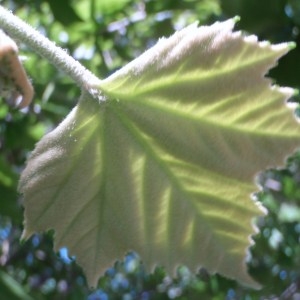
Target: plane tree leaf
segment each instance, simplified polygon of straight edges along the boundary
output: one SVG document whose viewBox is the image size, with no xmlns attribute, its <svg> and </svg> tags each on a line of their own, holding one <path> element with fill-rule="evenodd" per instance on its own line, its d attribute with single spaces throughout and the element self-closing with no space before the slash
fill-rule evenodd
<svg viewBox="0 0 300 300">
<path fill-rule="evenodd" d="M 251 235 L 255 232 L 250 220 L 262 212 L 250 196 L 255 190 L 254 177 L 260 170 L 283 163 L 284 157 L 295 149 L 299 143 L 299 129 L 285 102 L 294 93 L 293 89 L 276 87 L 265 75 L 278 59 L 291 48 L 291 44 L 272 45 L 266 42 L 258 42 L 255 36 L 245 36 L 240 32 L 233 32 L 235 19 L 198 28 L 197 23 L 179 31 L 169 38 L 160 40 L 155 46 L 105 80 L 97 87 L 103 94 L 103 99 L 98 100 L 84 93 L 78 104 L 61 124 L 40 141 L 33 152 L 21 177 L 19 189 L 24 194 L 25 220 L 24 239 L 35 233 L 55 229 L 55 250 L 66 246 L 84 270 L 90 285 L 95 286 L 103 271 L 130 250 L 138 252 L 147 266 L 162 265 L 172 273 L 177 265 L 183 264 L 194 270 L 202 266 L 213 273 L 217 272 L 251 286 L 257 286 L 247 273 L 245 258 Z"/>
</svg>

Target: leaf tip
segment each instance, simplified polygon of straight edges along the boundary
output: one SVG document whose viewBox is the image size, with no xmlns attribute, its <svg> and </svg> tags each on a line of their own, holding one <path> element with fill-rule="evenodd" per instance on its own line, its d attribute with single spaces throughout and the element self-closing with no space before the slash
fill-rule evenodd
<svg viewBox="0 0 300 300">
<path fill-rule="evenodd" d="M 297 45 L 296 44 L 296 43 L 292 41 L 293 42 L 288 42 L 287 45 L 288 49 L 291 50 L 295 49 Z"/>
<path fill-rule="evenodd" d="M 23 243 L 27 241 L 33 234 L 33 232 L 29 232 L 26 228 L 26 226 L 23 230 L 22 234 L 20 238 L 21 243 Z"/>
<path fill-rule="evenodd" d="M 23 236 L 23 233 L 19 241 L 21 245 L 24 245 L 25 243 L 28 239 L 28 238 Z"/>
<path fill-rule="evenodd" d="M 232 19 L 235 24 L 238 23 L 241 19 L 241 17 L 237 15 L 236 17 L 235 15 Z"/>
<path fill-rule="evenodd" d="M 294 87 L 293 92 L 293 96 L 298 96 L 299 94 L 299 89 L 295 89 Z"/>
</svg>

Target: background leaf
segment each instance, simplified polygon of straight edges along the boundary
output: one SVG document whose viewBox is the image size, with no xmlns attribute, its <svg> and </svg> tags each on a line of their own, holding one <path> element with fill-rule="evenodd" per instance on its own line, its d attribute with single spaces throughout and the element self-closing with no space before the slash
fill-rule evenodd
<svg viewBox="0 0 300 300">
<path fill-rule="evenodd" d="M 25 289 L 15 280 L 10 276 L 4 272 L 0 271 L 0 279 L 1 295 L 2 297 L 6 297 L 8 299 L 19 300 L 17 299 L 24 300 L 32 300 L 33 298 L 29 296 Z"/>
</svg>

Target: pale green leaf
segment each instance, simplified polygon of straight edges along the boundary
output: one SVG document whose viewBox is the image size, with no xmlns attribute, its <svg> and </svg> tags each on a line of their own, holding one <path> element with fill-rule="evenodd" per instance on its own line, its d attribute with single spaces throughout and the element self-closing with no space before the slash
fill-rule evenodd
<svg viewBox="0 0 300 300">
<path fill-rule="evenodd" d="M 289 43 L 275 46 L 265 42 L 259 43 L 254 36 L 245 37 L 239 32 L 233 33 L 234 19 L 207 27 L 198 27 L 194 24 L 176 33 L 170 38 L 160 40 L 157 45 L 100 84 L 107 101 L 98 101 L 85 94 L 81 98 L 79 104 L 59 126 L 40 141 L 31 156 L 21 178 L 20 191 L 24 194 L 25 218 L 24 238 L 51 228 L 55 230 L 55 249 L 66 246 L 84 270 L 90 284 L 94 286 L 104 270 L 130 250 L 138 252 L 147 266 L 162 265 L 172 272 L 177 265 L 183 264 L 195 271 L 201 266 L 249 285 L 256 286 L 247 273 L 245 261 L 246 250 L 250 243 L 249 236 L 255 232 L 250 221 L 261 212 L 250 196 L 256 189 L 253 179 L 256 173 L 267 167 L 282 164 L 285 156 L 294 150 L 298 143 L 299 129 L 284 101 L 294 93 L 292 89 L 273 86 L 264 76 L 277 60 L 290 49 Z"/>
</svg>

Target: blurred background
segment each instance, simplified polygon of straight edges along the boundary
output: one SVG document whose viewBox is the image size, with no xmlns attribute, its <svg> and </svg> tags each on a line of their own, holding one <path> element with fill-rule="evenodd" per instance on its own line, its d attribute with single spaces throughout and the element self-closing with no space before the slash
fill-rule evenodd
<svg viewBox="0 0 300 300">
<path fill-rule="evenodd" d="M 21 199 L 17 192 L 18 177 L 30 152 L 38 140 L 57 125 L 77 103 L 80 91 L 71 80 L 57 70 L 45 60 L 35 55 L 24 45 L 20 45 L 21 55 L 25 57 L 24 64 L 35 88 L 35 98 L 31 106 L 21 111 L 8 106 L 5 100 L 0 98 L 0 299 L 85 299 L 94 300 L 121 299 L 125 300 L 138 299 L 248 299 L 300 299 L 300 153 L 293 153 L 277 170 L 267 170 L 258 177 L 263 189 L 257 196 L 270 213 L 266 217 L 255 219 L 259 232 L 254 236 L 255 244 L 251 248 L 248 265 L 250 274 L 263 286 L 261 290 L 254 291 L 241 286 L 236 282 L 217 275 L 210 276 L 203 268 L 195 275 L 183 266 L 178 268 L 176 278 L 171 278 L 160 266 L 153 270 L 145 270 L 142 261 L 136 253 L 130 253 L 121 261 L 116 262 L 102 277 L 96 290 L 89 290 L 82 272 L 66 249 L 53 253 L 53 232 L 33 236 L 30 240 L 20 243 L 22 228 L 22 212 Z M 196 21 L 206 25 L 238 15 L 242 18 L 235 28 L 258 36 L 260 40 L 268 40 L 274 43 L 293 41 L 299 46 L 282 59 L 277 67 L 268 74 L 279 85 L 300 88 L 300 0 L 140 0 L 32 0 L 18 1 L 2 0 L 0 4 L 9 9 L 67 51 L 100 78 L 104 78 L 115 71 L 153 45 L 159 37 L 171 35 L 174 31 Z M 297 95 L 292 101 L 300 101 Z"/>
</svg>

